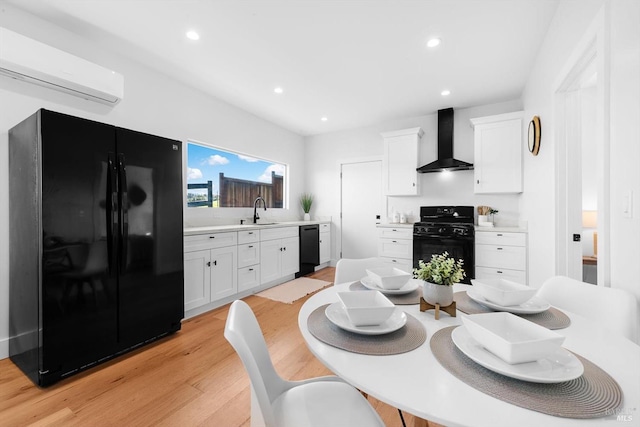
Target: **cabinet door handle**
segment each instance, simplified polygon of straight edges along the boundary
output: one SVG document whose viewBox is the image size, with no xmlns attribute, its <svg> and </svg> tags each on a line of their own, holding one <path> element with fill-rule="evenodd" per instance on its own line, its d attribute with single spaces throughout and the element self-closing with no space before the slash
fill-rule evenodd
<svg viewBox="0 0 640 427">
<path fill-rule="evenodd" d="M 253 268 L 249 268 L 248 271 L 254 271 L 254 269 Z"/>
<path fill-rule="evenodd" d="M 319 240 L 319 243 L 322 243 L 322 240 Z"/>
<path fill-rule="evenodd" d="M 392 243 L 397 243 L 397 241 L 393 240 Z"/>
<path fill-rule="evenodd" d="M 397 232 L 397 229 L 392 229 L 392 232 Z"/>
<path fill-rule="evenodd" d="M 502 237 L 504 235 L 502 233 L 498 233 L 497 235 L 498 237 Z"/>
<path fill-rule="evenodd" d="M 249 235 L 255 234 L 252 232 L 248 232 Z"/>
<path fill-rule="evenodd" d="M 249 245 L 248 248 L 253 248 L 254 246 L 253 245 Z"/>
<path fill-rule="evenodd" d="M 211 262 L 209 262 L 211 261 L 207 262 L 207 266 L 210 267 L 211 267 Z"/>
<path fill-rule="evenodd" d="M 496 249 L 500 251 L 504 249 L 502 247 L 498 247 L 498 248 Z"/>
<path fill-rule="evenodd" d="M 415 187 L 416 186 L 415 182 L 411 184 L 413 185 L 411 186 Z"/>
<path fill-rule="evenodd" d="M 503 274 L 503 272 L 498 270 L 497 273 L 499 274 Z"/>
<path fill-rule="evenodd" d="M 213 262 L 214 266 L 217 266 L 217 260 L 214 260 Z"/>
<path fill-rule="evenodd" d="M 210 239 L 214 239 L 216 237 L 214 236 L 209 236 Z"/>
<path fill-rule="evenodd" d="M 278 250 L 283 251 L 283 248 L 282 247 Z"/>
<path fill-rule="evenodd" d="M 286 251 L 286 247 L 284 247 L 283 250 Z"/>
</svg>

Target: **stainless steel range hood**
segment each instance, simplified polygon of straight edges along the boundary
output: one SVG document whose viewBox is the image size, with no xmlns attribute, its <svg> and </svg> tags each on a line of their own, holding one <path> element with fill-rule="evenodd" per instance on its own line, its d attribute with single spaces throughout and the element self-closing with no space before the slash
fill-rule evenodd
<svg viewBox="0 0 640 427">
<path fill-rule="evenodd" d="M 438 160 L 417 168 L 418 173 L 423 173 L 440 172 L 446 170 L 450 171 L 473 170 L 473 164 L 458 160 L 453 158 L 453 137 L 454 113 L 452 107 L 447 109 L 438 110 Z"/>
</svg>

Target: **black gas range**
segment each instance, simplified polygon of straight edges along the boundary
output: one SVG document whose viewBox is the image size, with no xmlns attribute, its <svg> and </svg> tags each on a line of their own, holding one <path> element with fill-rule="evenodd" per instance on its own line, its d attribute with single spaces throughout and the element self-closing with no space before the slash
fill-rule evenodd
<svg viewBox="0 0 640 427">
<path fill-rule="evenodd" d="M 413 266 L 417 269 L 419 260 L 429 261 L 432 255 L 437 255 L 446 252 L 456 259 L 462 259 L 466 276 L 462 283 L 470 283 L 471 279 L 475 277 L 475 263 L 474 248 L 475 244 L 474 211 L 474 206 L 423 206 L 420 210 L 421 221 L 414 224 L 413 245 Z"/>
</svg>

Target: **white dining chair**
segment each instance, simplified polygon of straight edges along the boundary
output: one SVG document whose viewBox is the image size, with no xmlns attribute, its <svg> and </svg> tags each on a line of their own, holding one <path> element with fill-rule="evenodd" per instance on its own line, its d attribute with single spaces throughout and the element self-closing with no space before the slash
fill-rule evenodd
<svg viewBox="0 0 640 427">
<path fill-rule="evenodd" d="M 336 263 L 334 283 L 337 284 L 356 281 L 361 279 L 367 275 L 366 270 L 367 269 L 381 266 L 380 258 L 372 257 L 371 258 L 355 259 L 342 258 Z"/>
<path fill-rule="evenodd" d="M 623 335 L 638 344 L 638 303 L 635 297 L 628 291 L 621 289 L 598 286 L 563 276 L 556 276 L 546 280 L 536 294 L 554 306 L 574 313 L 596 322 L 610 330 Z"/>
<path fill-rule="evenodd" d="M 290 381 L 282 379 L 274 368 L 259 324 L 252 310 L 244 301 L 236 300 L 231 304 L 226 323 L 224 335 L 236 351 L 249 375 L 251 386 L 251 426 L 282 427 L 293 426 L 297 427 L 310 426 L 385 426 L 378 414 L 357 390 L 336 376 L 327 376 L 298 381 Z"/>
</svg>

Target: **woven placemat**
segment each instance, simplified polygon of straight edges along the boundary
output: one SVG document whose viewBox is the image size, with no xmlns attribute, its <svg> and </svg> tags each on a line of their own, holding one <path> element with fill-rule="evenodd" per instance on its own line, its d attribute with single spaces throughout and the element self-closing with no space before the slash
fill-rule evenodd
<svg viewBox="0 0 640 427">
<path fill-rule="evenodd" d="M 313 336 L 329 345 L 354 353 L 374 355 L 387 355 L 398 354 L 410 351 L 422 345 L 426 340 L 427 334 L 423 324 L 407 313 L 407 323 L 401 328 L 391 333 L 380 335 L 363 335 L 344 330 L 333 324 L 324 314 L 328 304 L 317 308 L 310 314 L 307 323 L 308 330 Z"/>
<path fill-rule="evenodd" d="M 480 391 L 503 401 L 528 409 L 554 416 L 581 419 L 605 417 L 612 414 L 621 405 L 623 398 L 622 392 L 616 381 L 604 371 L 583 357 L 576 355 L 585 368 L 582 376 L 574 380 L 553 384 L 545 384 L 533 383 L 510 378 L 487 369 L 473 361 L 457 348 L 451 337 L 451 333 L 458 326 L 452 326 L 440 330 L 434 334 L 430 341 L 431 350 L 442 366 L 464 383 Z"/>
<path fill-rule="evenodd" d="M 516 315 L 549 329 L 562 329 L 570 326 L 571 322 L 569 317 L 561 311 L 551 306 L 549 309 L 540 313 L 532 314 L 516 314 Z M 466 291 L 454 293 L 454 298 L 458 310 L 468 314 L 490 313 L 496 311 L 475 301 L 469 297 Z"/>
<path fill-rule="evenodd" d="M 384 294 L 390 301 L 396 305 L 411 305 L 420 303 L 420 298 L 422 295 L 422 291 L 421 287 L 417 287 L 419 288 L 409 293 L 403 294 Z M 349 291 L 358 291 L 371 290 L 363 285 L 360 281 L 356 281 L 349 286 Z"/>
</svg>

